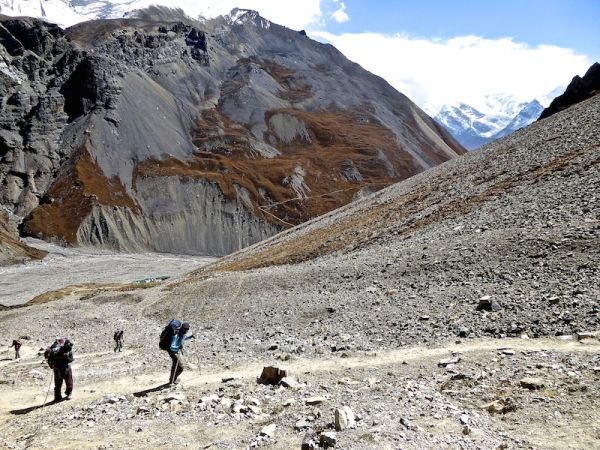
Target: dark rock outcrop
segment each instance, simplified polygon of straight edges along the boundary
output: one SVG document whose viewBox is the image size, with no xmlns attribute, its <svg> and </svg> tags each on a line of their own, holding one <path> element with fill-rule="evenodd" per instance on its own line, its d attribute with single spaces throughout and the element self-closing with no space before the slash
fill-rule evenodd
<svg viewBox="0 0 600 450">
<path fill-rule="evenodd" d="M 538 120 L 541 120 L 595 95 L 600 93 L 600 63 L 595 62 L 588 70 L 583 77 L 575 76 L 570 83 L 563 94 L 555 98 L 548 107 L 541 114 Z"/>
</svg>

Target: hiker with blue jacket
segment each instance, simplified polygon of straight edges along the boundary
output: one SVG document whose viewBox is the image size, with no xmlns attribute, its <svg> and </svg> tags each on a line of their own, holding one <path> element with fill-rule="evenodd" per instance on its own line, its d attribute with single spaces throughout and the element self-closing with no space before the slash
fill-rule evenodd
<svg viewBox="0 0 600 450">
<path fill-rule="evenodd" d="M 172 320 L 163 331 L 159 345 L 160 348 L 167 351 L 172 361 L 171 373 L 169 383 L 172 384 L 177 384 L 177 379 L 184 369 L 185 364 L 182 357 L 183 349 L 183 342 L 196 337 L 193 334 L 188 336 L 186 335 L 190 328 L 188 323 L 181 323 L 176 320 Z"/>
</svg>

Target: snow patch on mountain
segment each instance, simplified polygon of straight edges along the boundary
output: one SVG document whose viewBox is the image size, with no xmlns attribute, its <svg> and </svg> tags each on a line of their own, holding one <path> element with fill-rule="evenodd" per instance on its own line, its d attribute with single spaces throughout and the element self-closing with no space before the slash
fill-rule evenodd
<svg viewBox="0 0 600 450">
<path fill-rule="evenodd" d="M 269 29 L 271 25 L 271 22 L 261 17 L 257 11 L 245 9 L 236 8 L 231 11 L 229 15 L 225 16 L 226 21 L 232 25 L 240 25 L 253 24 L 261 28 L 265 29 Z"/>
<path fill-rule="evenodd" d="M 11 16 L 28 16 L 35 17 L 64 26 L 69 26 L 92 18 L 94 17 L 88 17 L 76 11 L 70 1 L 66 0 L 0 0 L 0 14 Z"/>
<path fill-rule="evenodd" d="M 29 16 L 43 19 L 65 28 L 87 20 L 130 17 L 136 11 L 155 5 L 181 9 L 189 16 L 195 19 L 212 18 L 226 13 L 218 0 L 69 0 L 0 0 L 0 14 L 11 16 Z M 258 12 L 246 9 L 235 8 L 226 17 L 230 24 L 241 25 L 251 23 L 266 30 L 271 26 L 271 22 L 261 17 Z"/>
</svg>

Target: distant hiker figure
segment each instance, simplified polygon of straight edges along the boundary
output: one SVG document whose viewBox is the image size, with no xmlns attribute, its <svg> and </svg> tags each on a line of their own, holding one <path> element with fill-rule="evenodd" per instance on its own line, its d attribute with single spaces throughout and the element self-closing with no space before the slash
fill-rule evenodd
<svg viewBox="0 0 600 450">
<path fill-rule="evenodd" d="M 186 334 L 189 330 L 190 327 L 188 323 L 181 323 L 179 320 L 173 319 L 163 330 L 160 336 L 159 347 L 160 348 L 167 351 L 172 360 L 172 364 L 169 382 L 171 384 L 176 384 L 179 376 L 183 371 L 185 367 L 185 364 L 182 357 L 183 349 L 183 342 L 194 338 L 194 335 L 186 336 Z"/>
<path fill-rule="evenodd" d="M 53 370 L 54 382 L 55 386 L 54 393 L 54 401 L 57 402 L 63 400 L 61 392 L 63 381 L 66 385 L 65 394 L 65 400 L 70 400 L 71 395 L 73 388 L 73 376 L 70 364 L 74 361 L 72 350 L 73 344 L 67 339 L 59 338 L 45 351 L 44 355 L 49 365 Z"/>
<path fill-rule="evenodd" d="M 20 349 L 22 345 L 21 341 L 19 339 L 14 339 L 16 340 L 13 340 L 12 344 L 9 348 L 15 347 L 15 360 L 19 359 L 20 357 Z"/>
<path fill-rule="evenodd" d="M 124 332 L 125 331 L 121 330 L 120 331 L 116 331 L 114 335 L 115 346 L 114 351 L 115 352 L 119 351 L 120 352 L 122 351 L 123 341 L 123 336 Z"/>
</svg>

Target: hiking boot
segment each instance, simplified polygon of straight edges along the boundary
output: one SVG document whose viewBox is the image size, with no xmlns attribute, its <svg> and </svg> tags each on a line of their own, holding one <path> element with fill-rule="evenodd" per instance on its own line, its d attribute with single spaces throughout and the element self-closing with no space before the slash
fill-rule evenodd
<svg viewBox="0 0 600 450">
<path fill-rule="evenodd" d="M 55 403 L 60 402 L 63 400 L 63 397 L 55 397 L 54 400 Z"/>
<path fill-rule="evenodd" d="M 68 396 L 67 394 L 65 398 L 64 396 L 64 400 L 68 400 L 67 401 L 71 400 L 71 395 L 69 394 Z"/>
</svg>

